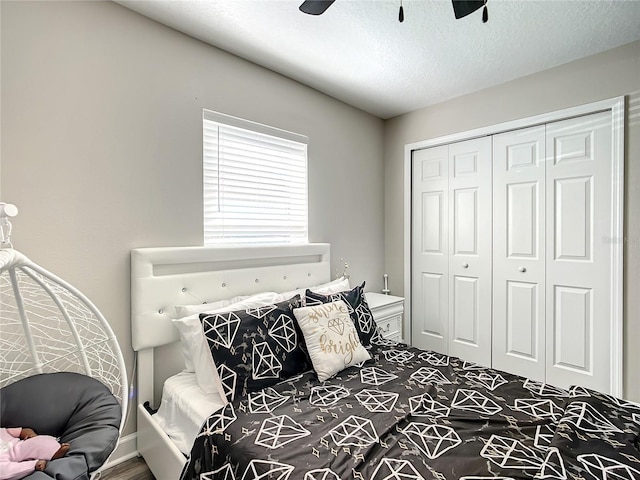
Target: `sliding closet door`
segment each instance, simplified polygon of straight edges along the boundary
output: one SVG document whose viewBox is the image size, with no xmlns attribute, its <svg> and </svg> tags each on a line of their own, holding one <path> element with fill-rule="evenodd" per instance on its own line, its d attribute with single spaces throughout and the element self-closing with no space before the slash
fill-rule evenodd
<svg viewBox="0 0 640 480">
<path fill-rule="evenodd" d="M 417 150 L 412 153 L 412 299 L 411 313 L 412 344 L 418 347 L 443 353 L 448 353 L 448 257 L 449 253 L 448 234 L 448 145 L 421 150 Z"/>
<path fill-rule="evenodd" d="M 545 156 L 545 125 L 498 134 L 493 137 L 493 262 L 493 367 L 530 378 L 545 381 Z"/>
<path fill-rule="evenodd" d="M 449 239 L 449 342 L 448 353 L 485 366 L 491 366 L 491 282 L 492 260 L 491 230 L 492 194 L 491 137 L 482 138 L 451 144 L 449 148 Z"/>
<path fill-rule="evenodd" d="M 546 379 L 548 383 L 564 386 L 579 384 L 601 391 L 610 391 L 611 347 L 611 285 L 612 243 L 610 237 L 612 217 L 612 164 L 611 113 L 604 112 L 547 125 L 546 149 L 547 153 L 546 181 L 547 187 L 547 281 L 546 287 L 547 305 L 546 314 L 547 360 Z"/>
<path fill-rule="evenodd" d="M 604 102 L 551 115 L 533 119 L 529 127 L 412 152 L 411 344 L 565 388 L 576 385 L 622 396 L 622 311 L 622 235 L 623 143 L 622 116 L 624 101 Z"/>
<path fill-rule="evenodd" d="M 414 151 L 412 159 L 412 317 L 412 345 L 460 357 L 490 367 L 491 360 L 491 137 L 484 137 L 449 145 Z"/>
</svg>

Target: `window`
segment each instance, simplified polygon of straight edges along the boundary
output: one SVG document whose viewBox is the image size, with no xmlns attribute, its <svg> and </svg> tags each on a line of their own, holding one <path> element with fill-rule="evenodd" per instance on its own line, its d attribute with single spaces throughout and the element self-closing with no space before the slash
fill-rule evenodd
<svg viewBox="0 0 640 480">
<path fill-rule="evenodd" d="M 306 243 L 308 238 L 307 191 L 307 137 L 226 115 L 204 110 L 203 118 L 204 244 L 291 243 Z"/>
</svg>

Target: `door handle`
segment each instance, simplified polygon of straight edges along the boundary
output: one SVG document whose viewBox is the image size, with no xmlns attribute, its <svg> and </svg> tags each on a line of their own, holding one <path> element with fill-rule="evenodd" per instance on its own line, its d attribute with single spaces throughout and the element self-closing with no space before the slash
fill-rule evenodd
<svg viewBox="0 0 640 480">
<path fill-rule="evenodd" d="M 518 270 L 523 273 L 527 271 L 526 267 L 522 266 L 521 268 L 520 266 Z"/>
<path fill-rule="evenodd" d="M 468 268 L 469 266 L 469 264 L 467 263 L 463 263 L 462 266 L 464 268 Z"/>
</svg>

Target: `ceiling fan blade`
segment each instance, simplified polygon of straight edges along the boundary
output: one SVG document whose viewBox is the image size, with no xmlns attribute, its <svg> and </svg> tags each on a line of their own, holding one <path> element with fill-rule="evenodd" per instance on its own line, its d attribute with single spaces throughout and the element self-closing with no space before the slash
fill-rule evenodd
<svg viewBox="0 0 640 480">
<path fill-rule="evenodd" d="M 320 15 L 326 11 L 331 5 L 336 0 L 306 0 L 300 5 L 299 9 L 304 13 L 312 15 Z"/>
<path fill-rule="evenodd" d="M 486 0 L 452 0 L 455 18 L 459 19 L 468 15 L 481 8 L 486 4 Z"/>
</svg>

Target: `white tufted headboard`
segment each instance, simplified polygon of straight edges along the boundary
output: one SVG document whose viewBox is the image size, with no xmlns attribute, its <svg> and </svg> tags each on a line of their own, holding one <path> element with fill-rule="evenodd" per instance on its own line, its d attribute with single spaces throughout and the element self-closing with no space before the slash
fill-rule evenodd
<svg viewBox="0 0 640 480">
<path fill-rule="evenodd" d="M 138 353 L 138 398 L 140 402 L 149 400 L 153 406 L 154 388 L 154 348 L 179 341 L 179 336 L 171 320 L 173 305 L 192 305 L 267 291 L 282 292 L 324 283 L 330 280 L 330 245 L 325 243 L 312 244 L 280 246 L 206 247 L 170 247 L 133 249 L 131 253 L 131 270 L 132 346 Z"/>
</svg>

